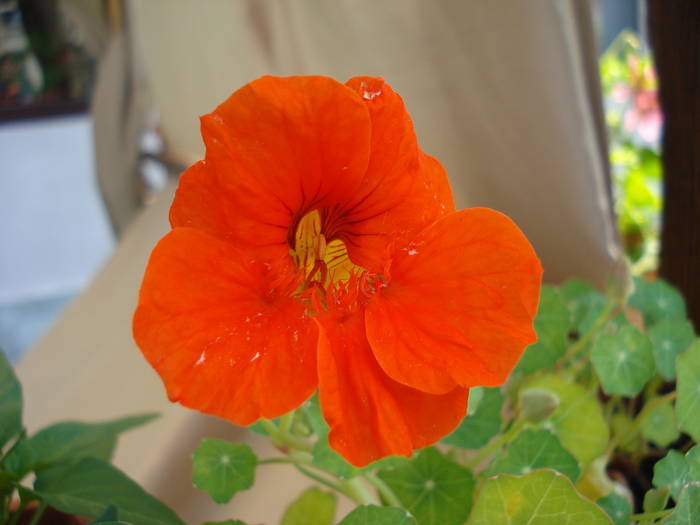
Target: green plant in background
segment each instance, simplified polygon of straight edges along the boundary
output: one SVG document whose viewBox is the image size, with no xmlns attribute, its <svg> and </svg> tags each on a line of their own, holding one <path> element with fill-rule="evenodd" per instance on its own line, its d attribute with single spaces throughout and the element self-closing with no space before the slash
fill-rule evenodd
<svg viewBox="0 0 700 525">
<path fill-rule="evenodd" d="M 659 154 L 659 141 L 662 123 L 662 116 L 658 102 L 657 81 L 651 56 L 637 36 L 628 31 L 623 31 L 600 59 L 600 69 L 606 108 L 606 119 L 609 132 L 610 152 L 616 212 L 625 250 L 640 273 L 657 267 L 660 217 L 662 202 L 661 190 L 662 170 Z"/>
<path fill-rule="evenodd" d="M 326 427 L 316 398 L 278 420 L 259 422 L 250 429 L 269 437 L 283 455 L 259 460 L 248 445 L 206 439 L 194 453 L 194 483 L 219 503 L 228 503 L 236 493 L 253 486 L 256 470 L 272 463 L 289 463 L 324 489 L 308 488 L 289 506 L 280 523 L 284 525 L 378 524 L 459 525 L 547 523 L 617 524 L 692 524 L 700 519 L 700 391 L 700 343 L 688 319 L 681 294 L 662 280 L 648 281 L 636 278 L 633 293 L 629 297 L 617 290 L 604 295 L 582 281 L 569 281 L 558 287 L 544 286 L 535 323 L 540 341 L 528 348 L 508 382 L 501 388 L 472 388 L 468 416 L 440 445 L 420 450 L 412 459 L 389 457 L 363 468 L 355 468 L 328 447 Z M 337 495 L 352 499 L 359 507 L 345 517 L 335 518 Z"/>
<path fill-rule="evenodd" d="M 119 434 L 153 420 L 158 415 L 152 414 L 139 415 L 102 423 L 64 422 L 53 424 L 28 437 L 22 422 L 22 389 L 8 361 L 0 349 L 0 524 L 17 525 L 24 510 L 35 508 L 29 525 L 37 525 L 45 509 L 50 506 L 66 514 L 100 518 L 94 523 L 117 523 L 117 517 L 137 525 L 184 525 L 174 512 L 146 492 L 109 462 L 116 445 Z"/>
</svg>

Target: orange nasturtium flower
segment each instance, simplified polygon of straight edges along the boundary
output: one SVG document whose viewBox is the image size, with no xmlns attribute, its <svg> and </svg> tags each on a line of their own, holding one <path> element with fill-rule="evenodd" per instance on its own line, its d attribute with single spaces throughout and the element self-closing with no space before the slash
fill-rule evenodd
<svg viewBox="0 0 700 525">
<path fill-rule="evenodd" d="M 171 401 L 248 426 L 259 418 L 275 418 L 299 406 L 318 389 L 322 412 L 330 427 L 329 444 L 354 465 L 363 465 L 387 455 L 410 455 L 413 450 L 432 444 L 453 430 L 465 415 L 469 386 L 502 384 L 525 348 L 536 340 L 532 322 L 538 300 L 542 268 L 528 240 L 507 216 L 481 207 L 455 211 L 449 183 L 440 162 L 420 151 L 410 119 L 399 96 L 380 78 L 358 77 L 343 84 L 323 76 L 281 78 L 263 77 L 241 88 L 200 122 L 207 155 L 183 174 L 170 213 L 171 231 L 155 246 L 147 267 L 134 320 L 134 336 L 143 353 L 162 378 Z"/>
</svg>

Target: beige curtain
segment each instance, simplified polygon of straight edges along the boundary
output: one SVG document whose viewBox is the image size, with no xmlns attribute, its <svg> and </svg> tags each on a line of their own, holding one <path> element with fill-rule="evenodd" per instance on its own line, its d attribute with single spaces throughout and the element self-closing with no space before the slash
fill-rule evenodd
<svg viewBox="0 0 700 525">
<path fill-rule="evenodd" d="M 243 83 L 263 74 L 325 74 L 343 80 L 359 74 L 382 75 L 403 97 L 414 120 L 420 144 L 446 166 L 459 206 L 490 206 L 511 215 L 531 239 L 543 261 L 546 280 L 557 281 L 575 275 L 603 284 L 615 255 L 615 238 L 607 179 L 607 164 L 599 94 L 595 46 L 589 1 L 553 0 L 437 0 L 385 0 L 377 2 L 350 0 L 209 1 L 205 5 L 192 1 L 131 1 L 131 18 L 153 99 L 162 113 L 163 129 L 173 155 L 187 165 L 203 156 L 197 117 L 210 111 Z"/>
<path fill-rule="evenodd" d="M 543 261 L 548 281 L 576 275 L 603 284 L 618 254 L 610 200 L 590 9 L 592 2 L 572 0 L 298 0 L 133 0 L 127 5 L 130 49 L 141 63 L 152 102 L 159 108 L 170 156 L 188 164 L 202 156 L 197 116 L 210 111 L 232 91 L 259 74 L 327 74 L 343 80 L 356 74 L 382 75 L 401 93 L 413 117 L 421 146 L 445 163 L 460 206 L 490 206 L 510 214 L 528 234 Z M 144 429 L 131 432 L 121 441 L 115 462 L 192 523 L 235 517 L 253 523 L 277 523 L 283 507 L 308 484 L 287 467 L 261 466 L 255 488 L 239 495 L 230 506 L 216 506 L 190 482 L 190 453 L 202 437 L 242 438 L 251 441 L 263 457 L 272 452 L 246 431 L 168 403 L 161 384 L 131 341 L 130 322 L 142 273 L 151 247 L 166 231 L 170 193 L 165 194 L 136 219 L 125 234 L 115 255 L 88 291 L 76 300 L 61 320 L 18 367 L 25 386 L 27 423 L 30 430 L 59 419 L 99 420 L 141 411 L 160 410 L 164 417 Z M 111 102 L 102 104 L 95 105 L 98 154 L 108 166 L 119 162 L 118 148 L 101 154 L 99 132 L 116 134 L 125 124 Z M 130 184 L 116 179 L 105 190 L 114 202 L 129 198 Z"/>
</svg>

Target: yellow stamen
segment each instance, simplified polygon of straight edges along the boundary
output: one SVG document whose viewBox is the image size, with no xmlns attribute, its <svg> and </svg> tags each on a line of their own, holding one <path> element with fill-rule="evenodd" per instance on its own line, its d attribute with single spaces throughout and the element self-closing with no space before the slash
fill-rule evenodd
<svg viewBox="0 0 700 525">
<path fill-rule="evenodd" d="M 353 272 L 357 274 L 364 272 L 362 268 L 351 262 L 345 243 L 339 239 L 333 239 L 328 242 L 322 230 L 321 214 L 317 210 L 313 210 L 302 217 L 297 225 L 294 238 L 294 246 L 290 253 L 296 266 L 304 271 L 305 276 L 309 281 L 314 280 L 325 279 L 321 284 L 325 286 L 331 283 L 348 280 Z M 323 271 L 318 270 L 323 267 Z"/>
</svg>

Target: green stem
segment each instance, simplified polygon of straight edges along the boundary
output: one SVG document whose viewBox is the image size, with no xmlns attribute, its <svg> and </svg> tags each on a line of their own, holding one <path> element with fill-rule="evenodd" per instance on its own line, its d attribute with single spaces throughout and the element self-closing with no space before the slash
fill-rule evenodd
<svg viewBox="0 0 700 525">
<path fill-rule="evenodd" d="M 644 523 L 662 518 L 672 513 L 676 509 L 674 508 L 661 511 L 647 513 L 633 514 L 630 519 L 633 523 L 635 521 L 639 521 L 640 523 Z"/>
<path fill-rule="evenodd" d="M 380 495 L 390 506 L 399 507 L 403 506 L 401 502 L 391 488 L 382 480 L 373 473 L 366 473 L 364 476 L 367 481 L 375 488 Z"/>
<path fill-rule="evenodd" d="M 270 435 L 277 434 L 278 430 L 277 426 L 271 421 L 267 419 L 260 419 L 260 423 L 264 428 Z"/>
<path fill-rule="evenodd" d="M 346 490 L 343 492 L 360 505 L 364 505 L 371 504 L 375 505 L 379 504 L 378 498 L 368 491 L 366 486 L 362 482 L 360 477 L 356 477 L 351 479 L 341 481 L 341 485 Z"/>
<path fill-rule="evenodd" d="M 293 465 L 296 461 L 288 457 L 274 457 L 276 458 L 271 458 L 260 460 L 258 461 L 257 465 L 278 464 L 282 464 L 280 463 L 288 464 L 292 463 Z"/>
<path fill-rule="evenodd" d="M 289 456 L 264 459 L 259 461 L 257 465 L 278 464 L 291 464 L 306 476 L 323 485 L 345 495 L 357 503 L 361 505 L 370 503 L 375 504 L 377 501 L 356 478 L 349 480 L 342 480 L 338 482 L 328 479 L 306 467 L 312 465 L 312 457 L 309 453 L 301 451 L 292 451 Z"/>
<path fill-rule="evenodd" d="M 302 473 L 308 477 L 338 492 L 345 494 L 349 497 L 353 498 L 352 497 L 342 486 L 317 474 L 297 463 L 294 463 L 294 467 Z"/>
<path fill-rule="evenodd" d="M 41 502 L 40 504 L 35 511 L 31 521 L 30 521 L 29 525 L 37 525 L 47 506 L 47 502 Z"/>
<path fill-rule="evenodd" d="M 606 323 L 610 314 L 616 305 L 615 301 L 611 300 L 608 300 L 600 314 L 591 326 L 582 337 L 581 337 L 573 344 L 569 348 L 563 357 L 559 361 L 560 365 L 573 359 L 591 340 L 597 333 L 600 328 Z"/>
<path fill-rule="evenodd" d="M 293 412 L 281 417 L 280 426 L 278 427 L 271 421 L 263 419 L 260 420 L 262 425 L 268 433 L 274 445 L 278 447 L 286 446 L 296 450 L 300 450 L 308 452 L 312 451 L 312 446 L 308 443 L 293 436 L 289 431 L 294 416 Z"/>
<path fill-rule="evenodd" d="M 605 406 L 604 410 L 605 418 L 609 426 L 611 423 L 612 417 L 615 411 L 621 400 L 621 396 L 616 394 L 610 398 Z"/>
<path fill-rule="evenodd" d="M 512 425 L 510 429 L 491 442 L 486 446 L 479 450 L 470 460 L 465 463 L 465 466 L 471 470 L 475 469 L 488 457 L 497 451 L 516 437 L 523 430 L 526 425 L 526 421 L 517 421 Z"/>
<path fill-rule="evenodd" d="M 295 411 L 291 411 L 284 415 L 280 419 L 279 428 L 279 432 L 283 435 L 290 435 L 291 426 L 295 416 Z"/>
</svg>

